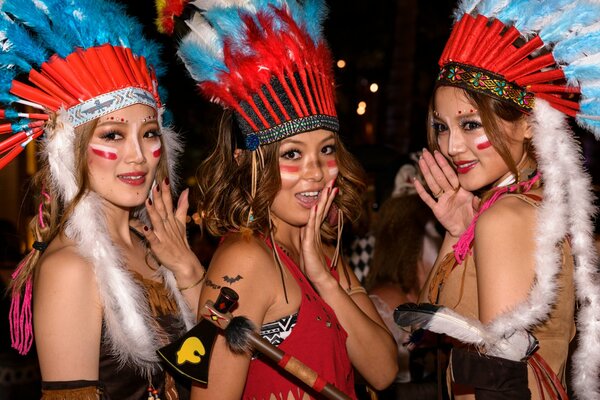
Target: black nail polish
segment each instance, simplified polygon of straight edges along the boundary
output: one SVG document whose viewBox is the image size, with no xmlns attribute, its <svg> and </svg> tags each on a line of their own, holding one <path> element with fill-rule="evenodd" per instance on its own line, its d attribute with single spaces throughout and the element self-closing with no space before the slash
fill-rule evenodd
<svg viewBox="0 0 600 400">
<path fill-rule="evenodd" d="M 151 198 L 148 198 L 148 201 L 149 205 L 152 205 L 153 203 Z"/>
<path fill-rule="evenodd" d="M 170 181 L 168 177 L 166 177 L 165 180 L 165 184 L 168 185 L 170 184 Z"/>
<path fill-rule="evenodd" d="M 144 224 L 143 230 L 147 232 L 148 230 L 149 232 L 149 227 L 145 225 Z"/>
</svg>

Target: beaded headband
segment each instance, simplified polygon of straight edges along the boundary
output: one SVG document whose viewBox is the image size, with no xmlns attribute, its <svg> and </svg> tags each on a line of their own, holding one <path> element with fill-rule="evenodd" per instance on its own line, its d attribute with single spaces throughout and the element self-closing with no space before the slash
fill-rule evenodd
<svg viewBox="0 0 600 400">
<path fill-rule="evenodd" d="M 437 84 L 458 87 L 466 90 L 475 91 L 493 97 L 517 107 L 522 111 L 530 114 L 535 104 L 534 94 L 519 86 L 506 80 L 501 76 L 492 73 L 488 71 L 467 65 L 458 63 L 448 63 L 441 68 L 437 78 Z"/>
</svg>

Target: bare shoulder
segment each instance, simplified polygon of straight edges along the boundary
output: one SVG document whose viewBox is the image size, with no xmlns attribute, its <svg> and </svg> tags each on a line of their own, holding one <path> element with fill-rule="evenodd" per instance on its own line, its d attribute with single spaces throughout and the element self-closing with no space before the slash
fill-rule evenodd
<svg viewBox="0 0 600 400">
<path fill-rule="evenodd" d="M 88 291 L 97 292 L 95 276 L 92 264 L 87 260 L 78 252 L 76 247 L 70 240 L 60 237 L 51 243 L 40 259 L 37 267 L 36 288 L 36 297 L 40 291 L 49 286 L 51 287 L 55 286 L 60 287 L 67 291 L 72 291 L 74 287 L 81 288 Z"/>
<path fill-rule="evenodd" d="M 274 288 L 278 287 L 278 275 L 275 264 L 270 251 L 266 244 L 258 237 L 244 237 L 238 234 L 231 234 L 223 241 L 215 253 L 208 268 L 199 304 L 201 307 L 208 299 L 215 300 L 222 287 L 230 287 L 238 293 L 240 299 L 238 312 L 242 313 L 255 321 L 262 321 L 262 318 L 271 304 L 275 302 L 275 292 Z"/>
<path fill-rule="evenodd" d="M 244 237 L 239 234 L 232 234 L 225 239 L 213 256 L 208 272 L 212 275 L 223 272 L 240 272 L 250 273 L 254 275 L 263 273 L 265 269 L 273 266 L 273 260 L 269 249 L 263 241 L 256 237 Z"/>
<path fill-rule="evenodd" d="M 534 231 L 537 217 L 537 208 L 533 205 L 515 196 L 505 196 L 492 205 L 489 209 L 482 213 L 477 222 L 476 227 L 476 241 L 480 238 L 491 238 L 501 236 L 506 236 L 510 240 L 519 240 L 524 237 L 532 235 Z"/>
</svg>

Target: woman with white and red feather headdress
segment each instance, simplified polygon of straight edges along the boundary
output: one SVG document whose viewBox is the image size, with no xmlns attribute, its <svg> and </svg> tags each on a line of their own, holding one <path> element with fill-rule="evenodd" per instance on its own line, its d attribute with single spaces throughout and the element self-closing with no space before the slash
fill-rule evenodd
<svg viewBox="0 0 600 400">
<path fill-rule="evenodd" d="M 261 399 L 274 398 L 297 399 L 313 398 L 325 383 L 331 383 L 352 398 L 356 398 L 352 366 L 369 382 L 378 388 L 386 387 L 394 379 L 397 369 L 395 343 L 353 272 L 339 256 L 338 244 L 344 218 L 355 218 L 360 206 L 361 170 L 341 142 L 334 100 L 332 61 L 321 32 L 325 9 L 323 1 L 250 0 L 246 1 L 193 1 L 177 10 L 187 16 L 188 31 L 179 45 L 179 54 L 203 95 L 229 110 L 232 129 L 221 129 L 214 152 L 201 166 L 199 177 L 202 194 L 200 209 L 204 226 L 212 233 L 223 238 L 211 262 L 199 304 L 216 297 L 219 287 L 228 286 L 239 292 L 239 306 L 232 314 L 246 316 L 259 328 L 262 336 L 315 370 L 319 377 L 310 388 L 277 366 L 250 354 L 237 355 L 228 350 L 223 338 L 218 338 L 213 351 L 207 386 L 192 388 L 192 397 L 196 399 Z M 159 3 L 159 22 L 165 31 L 172 28 L 176 5 Z"/>
<path fill-rule="evenodd" d="M 600 399 L 600 283 L 592 237 L 592 206 L 591 181 L 583 169 L 578 144 L 568 126 L 568 118 L 599 136 L 600 58 L 600 4 L 596 1 L 537 1 L 461 1 L 456 12 L 457 21 L 439 62 L 441 68 L 430 109 L 429 141 L 432 152 L 425 151 L 420 163 L 432 194 L 417 183 L 421 197 L 430 206 L 447 231 L 439 256 L 419 301 L 445 306 L 439 309 L 430 305 L 397 307 L 397 323 L 418 325 L 456 339 L 447 376 L 453 397 L 489 399 L 566 399 L 567 372 L 570 367 L 574 393 L 577 399 Z M 569 345 L 575 334 L 575 319 L 577 323 L 578 348 L 569 363 Z"/>
<path fill-rule="evenodd" d="M 162 126 L 162 108 L 156 74 L 160 74 L 157 46 L 143 38 L 141 26 L 125 14 L 123 5 L 103 0 L 8 0 L 0 3 L 0 70 L 2 117 L 11 121 L 0 128 L 9 136 L 0 143 L 0 166 L 5 166 L 31 141 L 40 137 L 39 170 L 34 178 L 40 203 L 30 224 L 34 238 L 33 249 L 13 272 L 11 326 L 13 346 L 21 353 L 27 353 L 35 337 L 42 378 L 42 399 L 102 399 L 178 398 L 175 382 L 162 370 L 156 350 L 192 325 L 204 270 L 187 244 L 185 230 L 187 191 L 181 196 L 177 209 L 173 211 L 171 193 L 176 183 L 175 164 L 181 145 L 175 132 Z M 33 111 L 20 110 L 23 104 Z"/>
</svg>

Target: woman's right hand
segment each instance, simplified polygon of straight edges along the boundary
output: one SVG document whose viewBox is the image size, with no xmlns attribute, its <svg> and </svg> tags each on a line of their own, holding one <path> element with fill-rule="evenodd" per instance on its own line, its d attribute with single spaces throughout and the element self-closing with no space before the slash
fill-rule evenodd
<svg viewBox="0 0 600 400">
<path fill-rule="evenodd" d="M 419 166 L 423 176 L 432 194 L 431 195 L 417 179 L 414 183 L 417 193 L 421 198 L 432 210 L 437 219 L 441 223 L 451 236 L 458 237 L 466 230 L 473 218 L 479 206 L 480 199 L 461 187 L 456 173 L 442 154 L 436 150 L 432 155 L 428 150 L 424 150 L 419 160 Z"/>
</svg>

